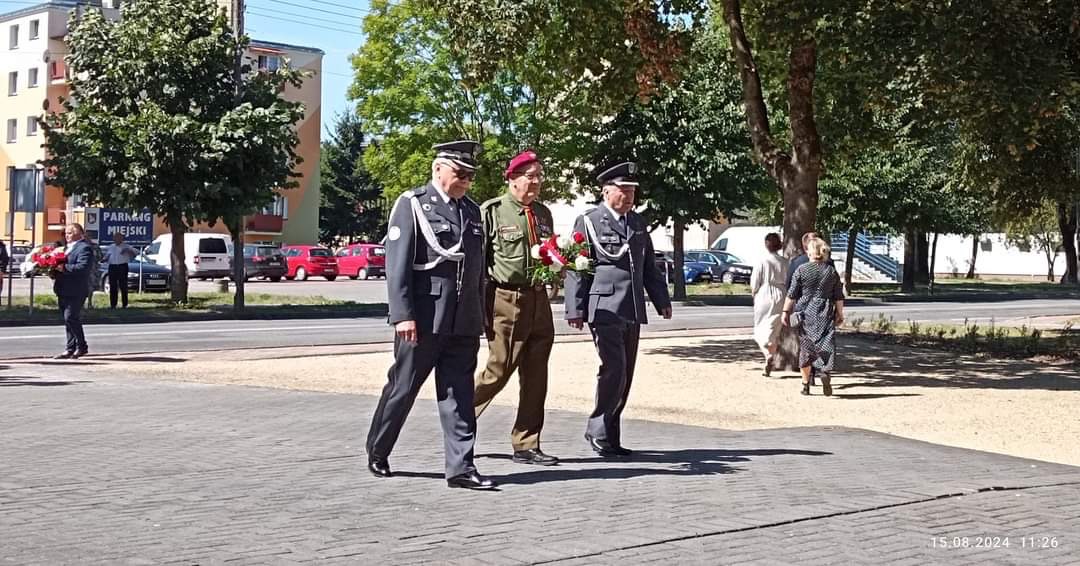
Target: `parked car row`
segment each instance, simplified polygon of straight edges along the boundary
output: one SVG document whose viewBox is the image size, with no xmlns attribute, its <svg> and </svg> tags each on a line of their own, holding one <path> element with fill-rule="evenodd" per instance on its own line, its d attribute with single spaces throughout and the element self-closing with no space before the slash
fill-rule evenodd
<svg viewBox="0 0 1080 566">
<path fill-rule="evenodd" d="M 710 250 L 692 250 L 685 252 L 683 260 L 683 275 L 685 283 L 693 283 L 719 281 L 726 283 L 749 283 L 752 267 L 743 263 L 735 256 L 722 251 Z M 666 274 L 670 282 L 674 271 L 674 260 L 671 252 L 656 251 L 656 264 L 660 271 Z"/>
</svg>

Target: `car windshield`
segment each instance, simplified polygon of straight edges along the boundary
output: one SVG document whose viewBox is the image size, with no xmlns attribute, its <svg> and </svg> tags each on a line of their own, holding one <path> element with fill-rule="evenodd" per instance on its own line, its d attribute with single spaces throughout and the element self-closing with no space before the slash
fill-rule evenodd
<svg viewBox="0 0 1080 566">
<path fill-rule="evenodd" d="M 12 247 L 12 253 L 17 254 L 25 254 L 29 253 L 31 248 L 28 246 L 21 246 L 17 245 Z"/>
<path fill-rule="evenodd" d="M 270 246 L 264 246 L 257 249 L 257 255 L 267 257 L 271 256 L 280 255 L 280 249 Z"/>
<path fill-rule="evenodd" d="M 725 254 L 723 257 L 724 261 L 728 263 L 742 263 L 741 259 L 731 254 Z"/>
<path fill-rule="evenodd" d="M 309 250 L 309 255 L 313 257 L 332 257 L 330 251 L 324 248 L 313 248 Z"/>
</svg>

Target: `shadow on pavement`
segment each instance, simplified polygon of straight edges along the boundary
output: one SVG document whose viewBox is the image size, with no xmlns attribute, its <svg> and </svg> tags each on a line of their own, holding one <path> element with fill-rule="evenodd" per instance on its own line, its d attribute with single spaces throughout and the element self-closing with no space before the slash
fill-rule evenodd
<svg viewBox="0 0 1080 566">
<path fill-rule="evenodd" d="M 903 346 L 869 341 L 845 339 L 841 337 L 838 341 L 837 367 L 833 376 L 844 379 L 856 379 L 861 381 L 835 385 L 836 390 L 863 387 L 928 387 L 1024 390 L 1080 391 L 1080 374 L 1074 365 L 1056 365 L 1024 360 L 997 359 L 922 348 L 915 349 Z M 760 357 L 756 344 L 748 340 L 727 341 L 709 340 L 697 344 L 665 346 L 644 350 L 646 355 L 665 355 L 681 360 L 698 363 L 757 363 Z"/>
<path fill-rule="evenodd" d="M 560 464 L 618 464 L 622 467 L 606 467 L 577 469 L 560 466 L 555 466 L 496 477 L 496 481 L 505 484 L 525 485 L 538 483 L 592 479 L 625 479 L 646 476 L 690 476 L 731 474 L 739 471 L 730 464 L 750 461 L 752 457 L 785 455 L 814 456 L 832 455 L 830 452 L 788 449 L 725 450 L 721 449 L 683 449 L 679 450 L 636 450 L 631 456 L 616 458 L 589 457 L 585 458 L 567 458 L 560 460 Z M 483 456 L 499 459 L 510 459 L 506 454 L 489 454 Z M 667 468 L 649 467 L 648 464 L 665 464 Z"/>
<path fill-rule="evenodd" d="M 63 386 L 71 385 L 75 384 L 92 383 L 91 381 L 50 381 L 46 378 L 29 376 L 0 376 L 0 387 L 16 387 L 23 386 L 40 387 Z"/>
</svg>

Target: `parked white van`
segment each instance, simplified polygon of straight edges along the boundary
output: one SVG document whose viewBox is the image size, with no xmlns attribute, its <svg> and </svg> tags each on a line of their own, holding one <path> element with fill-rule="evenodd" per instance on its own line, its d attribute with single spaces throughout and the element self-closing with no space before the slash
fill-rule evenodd
<svg viewBox="0 0 1080 566">
<path fill-rule="evenodd" d="M 229 235 L 210 233 L 184 233 L 185 261 L 189 277 L 203 279 L 228 277 L 231 273 L 232 242 Z M 164 234 L 157 237 L 144 253 L 154 264 L 171 267 L 172 234 Z"/>
<path fill-rule="evenodd" d="M 729 226 L 719 234 L 710 247 L 710 249 L 724 251 L 741 259 L 743 263 L 750 265 L 757 265 L 759 261 L 765 258 L 768 254 L 764 244 L 765 235 L 773 232 L 782 233 L 781 226 Z"/>
</svg>

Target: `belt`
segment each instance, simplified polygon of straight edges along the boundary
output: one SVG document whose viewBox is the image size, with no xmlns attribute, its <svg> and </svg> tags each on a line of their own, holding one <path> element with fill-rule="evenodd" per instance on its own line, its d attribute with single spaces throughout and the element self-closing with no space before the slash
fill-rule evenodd
<svg viewBox="0 0 1080 566">
<path fill-rule="evenodd" d="M 495 287 L 502 289 L 520 292 L 533 291 L 546 291 L 545 285 L 534 285 L 512 284 L 497 282 L 493 282 Z"/>
</svg>

